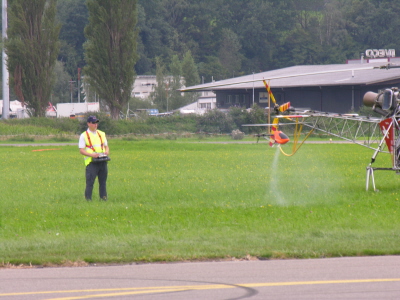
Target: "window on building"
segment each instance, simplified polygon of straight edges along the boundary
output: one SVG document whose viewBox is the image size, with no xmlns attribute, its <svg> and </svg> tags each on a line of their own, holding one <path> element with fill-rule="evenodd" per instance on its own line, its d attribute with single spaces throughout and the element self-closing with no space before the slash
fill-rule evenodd
<svg viewBox="0 0 400 300">
<path fill-rule="evenodd" d="M 239 104 L 240 102 L 240 95 L 235 95 L 235 104 Z"/>
<path fill-rule="evenodd" d="M 200 108 L 203 109 L 211 109 L 211 103 L 200 103 Z"/>
</svg>

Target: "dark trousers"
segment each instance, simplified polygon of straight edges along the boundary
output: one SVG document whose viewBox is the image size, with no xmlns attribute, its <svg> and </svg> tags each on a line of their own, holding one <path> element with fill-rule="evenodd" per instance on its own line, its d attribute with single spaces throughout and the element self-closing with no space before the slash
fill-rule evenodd
<svg viewBox="0 0 400 300">
<path fill-rule="evenodd" d="M 101 199 L 106 200 L 107 198 L 106 184 L 108 173 L 107 162 L 101 162 L 97 163 L 90 163 L 90 164 L 86 166 L 86 182 L 85 197 L 88 201 L 92 199 L 92 193 L 94 184 L 96 177 L 98 177 L 99 187 L 99 194 Z"/>
</svg>

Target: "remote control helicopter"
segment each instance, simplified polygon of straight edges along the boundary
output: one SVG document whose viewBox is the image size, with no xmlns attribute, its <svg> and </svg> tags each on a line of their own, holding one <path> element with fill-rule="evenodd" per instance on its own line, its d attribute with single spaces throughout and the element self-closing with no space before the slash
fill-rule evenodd
<svg viewBox="0 0 400 300">
<path fill-rule="evenodd" d="M 247 124 L 241 125 L 247 127 L 268 127 L 268 133 L 261 136 L 269 138 L 269 146 L 279 145 L 278 146 L 288 143 L 290 139 L 283 131 L 279 130 L 279 126 L 290 125 L 294 125 L 293 140 L 293 149 L 291 154 L 285 153 L 281 147 L 280 150 L 285 156 L 293 156 L 313 131 L 319 131 L 359 145 L 374 150 L 371 160 L 366 169 L 366 189 L 367 191 L 371 180 L 374 191 L 377 191 L 374 176 L 374 170 L 390 170 L 400 174 L 400 99 L 399 88 L 395 87 L 385 89 L 377 93 L 370 91 L 365 94 L 363 98 L 364 105 L 373 109 L 371 110 L 383 117 L 373 117 L 361 116 L 357 114 L 346 114 L 328 113 L 308 110 L 306 111 L 297 111 L 287 103 L 280 105 L 277 104 L 268 84 L 263 80 L 271 100 L 274 106 L 275 116 L 272 124 Z M 391 167 L 372 167 L 379 153 L 387 153 L 391 155 Z M 310 130 L 300 144 L 298 141 L 301 133 L 304 126 Z"/>
<path fill-rule="evenodd" d="M 287 156 L 293 156 L 313 132 L 320 132 L 374 150 L 371 160 L 366 169 L 366 189 L 367 191 L 371 180 L 374 191 L 377 191 L 375 184 L 374 171 L 379 170 L 390 170 L 400 174 L 400 99 L 399 88 L 393 87 L 376 92 L 368 91 L 363 97 L 363 104 L 373 110 L 379 117 L 365 116 L 351 113 L 347 114 L 330 113 L 312 110 L 297 110 L 291 106 L 289 102 L 279 105 L 272 92 L 269 81 L 280 78 L 294 77 L 299 75 L 287 75 L 283 77 L 275 77 L 262 80 L 268 93 L 268 124 L 244 124 L 243 127 L 266 127 L 266 132 L 257 134 L 257 141 L 262 137 L 268 139 L 270 146 L 278 146 L 283 154 Z M 289 135 L 279 128 L 289 125 L 293 128 L 293 149 L 291 154 L 285 153 L 281 146 L 290 142 Z M 391 167 L 373 167 L 379 153 L 386 153 L 391 155 Z M 207 88 L 253 82 L 261 80 L 257 79 L 226 84 L 222 83 L 211 83 Z M 386 65 L 377 67 L 365 67 L 365 69 L 377 68 L 382 69 L 399 68 L 400 66 Z M 309 129 L 302 142 L 299 141 L 303 128 Z M 301 75 L 316 75 L 336 71 L 316 72 Z M 189 91 L 204 88 L 203 86 L 189 89 L 183 89 L 180 91 Z M 270 119 L 271 110 L 275 116 L 271 123 Z M 339 72 L 352 70 L 346 69 Z"/>
</svg>

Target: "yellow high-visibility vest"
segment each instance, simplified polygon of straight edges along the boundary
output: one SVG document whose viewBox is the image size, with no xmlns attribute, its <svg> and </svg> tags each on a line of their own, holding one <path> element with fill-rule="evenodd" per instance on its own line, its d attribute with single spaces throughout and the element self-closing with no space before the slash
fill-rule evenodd
<svg viewBox="0 0 400 300">
<path fill-rule="evenodd" d="M 104 132 L 99 130 L 96 131 L 96 134 L 93 134 L 90 130 L 86 130 L 88 131 L 83 132 L 86 146 L 85 149 L 88 153 L 92 153 L 94 152 L 99 153 L 103 153 L 105 152 L 105 148 L 104 143 L 106 141 L 106 137 Z M 85 166 L 87 166 L 91 161 L 92 163 L 92 157 L 88 156 L 84 156 Z"/>
</svg>

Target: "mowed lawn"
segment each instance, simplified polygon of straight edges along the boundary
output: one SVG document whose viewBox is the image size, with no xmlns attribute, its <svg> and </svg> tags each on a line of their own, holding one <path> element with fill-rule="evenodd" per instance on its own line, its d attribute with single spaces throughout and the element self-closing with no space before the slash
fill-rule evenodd
<svg viewBox="0 0 400 300">
<path fill-rule="evenodd" d="M 98 201 L 98 188 L 96 184 L 92 203 L 84 201 L 84 162 L 76 146 L 0 147 L 2 160 L 0 178 L 1 185 L 0 256 L 2 264 L 61 264 L 66 262 L 119 263 L 138 261 L 170 261 L 242 257 L 275 258 L 299 258 L 339 256 L 400 254 L 400 176 L 394 172 L 376 171 L 375 176 L 378 192 L 365 191 L 366 168 L 374 151 L 356 145 L 348 144 L 305 144 L 293 158 L 280 155 L 278 148 L 270 148 L 266 143 L 238 144 L 202 143 L 184 140 L 162 140 L 132 141 L 110 140 L 110 155 L 108 188 L 109 200 L 105 202 Z M 380 153 L 374 166 L 390 167 L 389 155 Z"/>
</svg>

